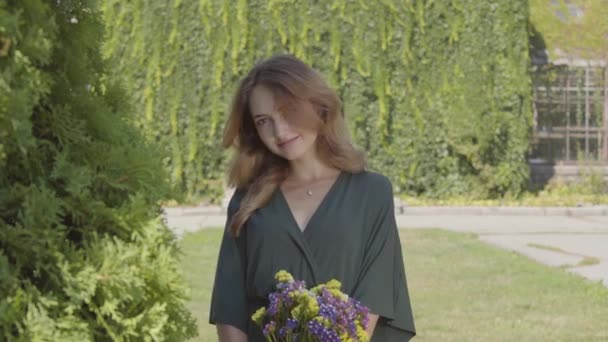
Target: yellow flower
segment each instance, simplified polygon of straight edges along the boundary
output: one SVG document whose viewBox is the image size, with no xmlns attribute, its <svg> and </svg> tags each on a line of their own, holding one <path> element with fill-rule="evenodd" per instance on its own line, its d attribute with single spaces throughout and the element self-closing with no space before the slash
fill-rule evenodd
<svg viewBox="0 0 608 342">
<path fill-rule="evenodd" d="M 347 295 L 343 293 L 339 290 L 332 288 L 330 288 L 329 291 L 334 297 L 344 300 L 348 300 L 348 296 Z"/>
<path fill-rule="evenodd" d="M 333 279 L 326 283 L 326 287 L 329 289 L 334 289 L 339 290 L 341 287 L 341 283 L 337 280 L 335 279 Z"/>
<path fill-rule="evenodd" d="M 326 328 L 330 328 L 331 326 L 331 321 L 327 318 L 322 317 L 320 321 Z"/>
<path fill-rule="evenodd" d="M 264 316 L 266 312 L 266 308 L 264 307 L 260 307 L 252 316 L 252 320 L 257 323 L 260 324 L 262 323 Z"/>
<path fill-rule="evenodd" d="M 279 270 L 275 275 L 275 279 L 279 282 L 286 283 L 293 282 L 294 280 L 293 276 L 288 272 L 284 270 Z"/>
<path fill-rule="evenodd" d="M 319 310 L 319 306 L 315 298 L 311 297 L 308 297 L 308 309 L 311 315 L 311 316 L 315 316 L 318 314 Z"/>
<path fill-rule="evenodd" d="M 352 338 L 349 336 L 347 332 L 344 332 L 339 336 L 340 340 L 340 341 L 353 342 Z"/>
<path fill-rule="evenodd" d="M 300 289 L 293 292 L 291 293 L 294 293 L 295 299 L 296 297 L 298 301 L 303 300 L 301 299 L 307 297 L 307 295 L 305 291 Z"/>
<path fill-rule="evenodd" d="M 297 320 L 300 321 L 304 321 L 304 318 L 303 309 L 302 305 L 298 305 L 292 309 L 291 312 L 291 316 Z"/>
<path fill-rule="evenodd" d="M 321 289 L 325 287 L 325 285 L 321 284 L 316 286 L 312 288 L 311 287 L 311 291 L 316 294 L 320 294 L 321 290 Z"/>
<path fill-rule="evenodd" d="M 357 324 L 356 327 L 356 334 L 359 341 L 365 342 L 369 340 L 369 338 L 366 331 L 364 330 L 360 324 Z"/>
</svg>

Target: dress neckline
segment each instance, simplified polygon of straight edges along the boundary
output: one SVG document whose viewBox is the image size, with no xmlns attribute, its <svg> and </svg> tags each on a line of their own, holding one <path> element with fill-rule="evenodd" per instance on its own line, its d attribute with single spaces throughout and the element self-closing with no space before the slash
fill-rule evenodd
<svg viewBox="0 0 608 342">
<path fill-rule="evenodd" d="M 278 194 L 282 203 L 286 210 L 290 220 L 293 226 L 302 234 L 306 233 L 313 222 L 319 214 L 319 213 L 327 204 L 327 203 L 335 191 L 344 176 L 346 172 L 344 170 L 340 170 L 340 172 L 332 184 L 327 192 L 321 200 L 318 206 L 314 211 L 307 223 L 305 227 L 300 227 L 296 220 L 292 210 L 279 184 L 277 190 Z"/>
</svg>

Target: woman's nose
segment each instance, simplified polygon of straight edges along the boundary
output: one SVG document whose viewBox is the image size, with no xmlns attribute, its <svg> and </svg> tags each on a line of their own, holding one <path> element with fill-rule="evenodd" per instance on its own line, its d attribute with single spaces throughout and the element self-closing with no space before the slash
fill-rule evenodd
<svg viewBox="0 0 608 342">
<path fill-rule="evenodd" d="M 289 125 L 282 115 L 278 115 L 274 123 L 275 136 L 279 138 L 281 138 L 285 136 L 289 129 Z"/>
</svg>

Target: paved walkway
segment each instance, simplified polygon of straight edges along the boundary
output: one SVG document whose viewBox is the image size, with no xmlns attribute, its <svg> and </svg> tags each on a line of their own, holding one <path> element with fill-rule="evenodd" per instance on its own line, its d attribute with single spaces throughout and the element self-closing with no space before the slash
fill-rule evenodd
<svg viewBox="0 0 608 342">
<path fill-rule="evenodd" d="M 477 234 L 481 240 L 499 247 L 514 251 L 547 265 L 559 267 L 564 267 L 569 271 L 595 281 L 600 281 L 608 288 L 608 216 L 541 216 L 529 215 L 523 216 L 485 215 L 481 216 L 465 215 L 418 215 L 410 216 L 400 214 L 397 218 L 398 227 L 419 228 L 442 228 L 462 232 L 469 232 Z"/>
<path fill-rule="evenodd" d="M 600 281 L 608 288 L 608 206 L 574 208 L 493 208 L 471 207 L 406 207 L 396 206 L 396 217 L 398 226 L 404 228 L 441 228 L 454 231 L 476 233 L 480 240 L 508 250 L 512 250 L 547 265 L 561 267 L 594 281 Z M 195 207 L 191 208 L 165 208 L 168 226 L 174 230 L 178 236 L 207 227 L 223 227 L 226 219 L 224 211 L 218 207 Z"/>
</svg>

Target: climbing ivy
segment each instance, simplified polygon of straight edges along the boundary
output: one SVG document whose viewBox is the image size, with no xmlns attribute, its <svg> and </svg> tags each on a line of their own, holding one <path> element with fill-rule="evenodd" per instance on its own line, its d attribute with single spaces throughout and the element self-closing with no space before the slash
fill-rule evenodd
<svg viewBox="0 0 608 342">
<path fill-rule="evenodd" d="M 371 168 L 390 176 L 397 192 L 438 197 L 461 194 L 484 198 L 520 193 L 527 185 L 528 171 L 525 157 L 531 120 L 528 62 L 528 2 L 524 0 L 367 1 L 221 0 L 179 1 L 103 0 L 108 35 L 104 52 L 114 66 L 115 74 L 123 78 L 135 98 L 134 120 L 150 139 L 161 141 L 167 149 L 166 167 L 187 196 L 216 198 L 221 195 L 226 156 L 219 145 L 230 98 L 238 81 L 256 61 L 276 53 L 290 52 L 321 71 L 343 100 L 349 124 L 357 143 L 369 152 Z"/>
</svg>

